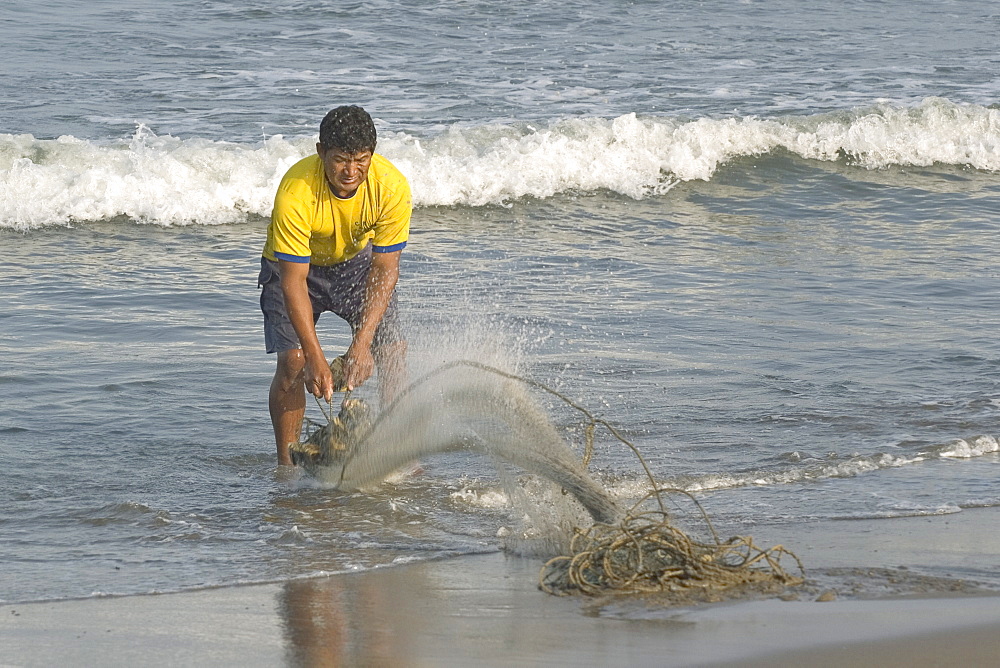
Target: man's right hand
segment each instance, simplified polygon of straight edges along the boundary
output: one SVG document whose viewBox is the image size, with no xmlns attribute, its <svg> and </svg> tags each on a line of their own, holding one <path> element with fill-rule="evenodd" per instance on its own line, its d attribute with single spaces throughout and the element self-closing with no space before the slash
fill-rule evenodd
<svg viewBox="0 0 1000 668">
<path fill-rule="evenodd" d="M 318 398 L 322 398 L 329 403 L 332 399 L 334 389 L 333 386 L 333 377 L 330 369 L 324 357 L 322 355 L 315 357 L 307 357 L 307 359 L 304 371 L 305 375 L 305 384 L 306 390 Z"/>
<path fill-rule="evenodd" d="M 304 377 L 306 391 L 317 397 L 332 401 L 333 387 L 332 374 L 318 340 L 315 329 L 312 306 L 309 295 L 307 283 L 309 264 L 279 260 L 280 279 L 286 310 L 301 345 L 305 360 Z"/>
</svg>

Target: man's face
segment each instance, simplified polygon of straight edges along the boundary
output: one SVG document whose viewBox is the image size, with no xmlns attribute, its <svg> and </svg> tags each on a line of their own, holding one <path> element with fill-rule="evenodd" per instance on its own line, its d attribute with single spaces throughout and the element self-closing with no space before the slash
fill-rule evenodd
<svg viewBox="0 0 1000 668">
<path fill-rule="evenodd" d="M 363 151 L 356 153 L 348 153 L 335 148 L 326 149 L 321 144 L 317 144 L 317 152 L 323 161 L 326 177 L 336 197 L 346 198 L 351 197 L 365 180 L 370 167 L 372 156 L 372 151 Z"/>
</svg>

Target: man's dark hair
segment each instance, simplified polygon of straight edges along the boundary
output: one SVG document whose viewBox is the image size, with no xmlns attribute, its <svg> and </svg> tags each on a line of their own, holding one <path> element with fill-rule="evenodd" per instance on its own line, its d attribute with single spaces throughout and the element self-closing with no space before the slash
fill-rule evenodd
<svg viewBox="0 0 1000 668">
<path fill-rule="evenodd" d="M 325 149 L 335 149 L 351 154 L 367 151 L 374 152 L 377 136 L 375 127 L 370 115 L 361 106 L 352 105 L 337 107 L 329 112 L 322 121 L 320 127 L 319 141 Z"/>
</svg>

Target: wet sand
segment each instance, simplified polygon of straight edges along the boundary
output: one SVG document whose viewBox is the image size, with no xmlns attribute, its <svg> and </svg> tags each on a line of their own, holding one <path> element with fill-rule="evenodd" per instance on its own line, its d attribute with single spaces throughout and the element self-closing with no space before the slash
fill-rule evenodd
<svg viewBox="0 0 1000 668">
<path fill-rule="evenodd" d="M 549 596 L 537 590 L 538 561 L 494 553 L 359 573 L 273 584 L 221 588 L 179 593 L 0 606 L 0 666 L 96 665 L 387 666 L 513 665 L 678 666 L 741 664 L 747 665 L 882 666 L 987 665 L 1000 661 L 1000 597 L 977 589 L 966 576 L 976 569 L 1000 569 L 1000 509 L 978 509 L 950 515 L 911 519 L 848 521 L 754 529 L 753 534 L 766 542 L 780 541 L 797 552 L 818 580 L 792 600 L 743 600 L 689 607 L 663 607 L 654 599 L 591 599 Z M 819 590 L 832 592 L 827 602 L 815 601 Z M 866 601 L 857 596 L 882 596 Z"/>
</svg>

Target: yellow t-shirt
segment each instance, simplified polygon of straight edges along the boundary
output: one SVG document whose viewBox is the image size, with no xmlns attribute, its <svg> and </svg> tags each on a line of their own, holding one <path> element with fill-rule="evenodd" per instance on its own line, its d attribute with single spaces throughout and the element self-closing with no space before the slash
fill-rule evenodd
<svg viewBox="0 0 1000 668">
<path fill-rule="evenodd" d="M 367 177 L 351 198 L 341 199 L 333 194 L 327 182 L 322 161 L 318 155 L 309 156 L 292 166 L 282 179 L 277 192 L 263 255 L 270 260 L 281 259 L 296 262 L 327 266 L 346 261 L 362 250 L 371 240 L 373 252 L 392 252 L 402 249 L 407 243 L 412 205 L 411 193 L 406 178 L 383 156 L 374 154 Z"/>
</svg>

